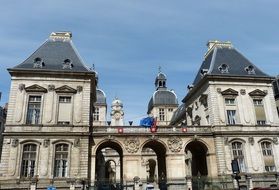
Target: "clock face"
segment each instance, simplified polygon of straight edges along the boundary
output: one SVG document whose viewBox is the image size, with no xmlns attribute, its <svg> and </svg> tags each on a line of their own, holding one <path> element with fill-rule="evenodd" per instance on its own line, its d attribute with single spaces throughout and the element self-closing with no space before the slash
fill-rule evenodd
<svg viewBox="0 0 279 190">
<path fill-rule="evenodd" d="M 120 113 L 116 113 L 115 116 L 115 117 L 118 121 L 121 117 L 121 114 Z"/>
</svg>

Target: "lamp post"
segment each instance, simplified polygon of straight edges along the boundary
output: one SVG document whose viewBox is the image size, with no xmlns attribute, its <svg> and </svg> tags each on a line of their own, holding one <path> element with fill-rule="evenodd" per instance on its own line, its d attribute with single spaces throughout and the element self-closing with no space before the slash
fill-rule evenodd
<svg viewBox="0 0 279 190">
<path fill-rule="evenodd" d="M 233 159 L 235 160 L 232 160 L 231 165 L 233 173 L 232 177 L 233 175 L 233 177 L 237 182 L 237 188 L 238 190 L 240 189 L 239 182 L 239 181 L 241 178 L 239 175 L 240 172 L 238 163 L 237 159 Z"/>
<path fill-rule="evenodd" d="M 201 175 L 199 171 L 198 172 L 197 176 L 198 178 L 198 190 L 200 190 L 200 183 Z"/>
</svg>

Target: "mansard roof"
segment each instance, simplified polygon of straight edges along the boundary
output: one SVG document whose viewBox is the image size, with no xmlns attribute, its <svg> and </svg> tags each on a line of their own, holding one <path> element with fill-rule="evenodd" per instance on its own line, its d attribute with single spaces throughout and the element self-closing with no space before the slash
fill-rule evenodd
<svg viewBox="0 0 279 190">
<path fill-rule="evenodd" d="M 177 108 L 173 114 L 172 119 L 171 117 L 170 125 L 174 125 L 184 120 L 186 120 L 186 107 L 184 103 L 182 104 Z"/>
<path fill-rule="evenodd" d="M 230 42 L 210 41 L 211 44 L 208 51 L 205 56 L 204 60 L 197 74 L 193 83 L 194 86 L 198 84 L 198 82 L 206 75 L 234 76 L 265 77 L 271 77 L 263 72 L 245 57 L 237 50 L 233 46 Z"/>
<path fill-rule="evenodd" d="M 71 32 L 53 32 L 50 36 L 33 54 L 20 64 L 9 70 L 21 70 L 44 71 L 55 71 L 72 72 L 70 73 L 77 72 L 92 72 L 86 67 L 74 45 L 71 39 L 72 35 Z"/>
</svg>

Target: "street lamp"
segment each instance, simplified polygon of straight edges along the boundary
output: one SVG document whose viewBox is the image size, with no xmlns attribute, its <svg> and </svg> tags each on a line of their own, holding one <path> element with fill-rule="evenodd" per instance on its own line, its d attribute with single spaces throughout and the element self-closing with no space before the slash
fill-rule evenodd
<svg viewBox="0 0 279 190">
<path fill-rule="evenodd" d="M 198 178 L 198 190 L 200 190 L 200 183 L 201 175 L 199 171 L 198 172 L 197 176 Z"/>
</svg>

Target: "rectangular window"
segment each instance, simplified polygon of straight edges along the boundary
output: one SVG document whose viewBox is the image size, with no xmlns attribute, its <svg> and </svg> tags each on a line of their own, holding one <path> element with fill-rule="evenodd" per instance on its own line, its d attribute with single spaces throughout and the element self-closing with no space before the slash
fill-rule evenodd
<svg viewBox="0 0 279 190">
<path fill-rule="evenodd" d="M 99 108 L 97 107 L 96 106 L 93 114 L 93 121 L 99 121 Z"/>
<path fill-rule="evenodd" d="M 173 108 L 169 108 L 168 111 L 169 112 L 173 112 Z"/>
<path fill-rule="evenodd" d="M 236 125 L 236 110 L 227 110 L 227 116 L 228 124 L 234 125 L 235 123 Z"/>
<path fill-rule="evenodd" d="M 256 119 L 256 123 L 259 125 L 265 125 L 266 123 L 266 118 L 263 104 L 262 99 L 255 99 L 253 100 L 255 111 Z"/>
<path fill-rule="evenodd" d="M 238 162 L 239 168 L 241 172 L 245 172 L 245 165 L 243 151 L 242 143 L 240 142 L 233 142 L 232 145 L 233 158 L 237 160 Z"/>
<path fill-rule="evenodd" d="M 71 119 L 72 107 L 71 100 L 71 96 L 59 96 L 59 107 L 58 120 L 58 124 L 66 124 L 64 125 L 70 124 Z"/>
<path fill-rule="evenodd" d="M 159 108 L 159 119 L 160 121 L 164 121 L 165 119 L 165 113 L 163 108 Z"/>
<path fill-rule="evenodd" d="M 235 99 L 233 98 L 225 98 L 225 104 L 228 105 L 235 105 Z"/>
<path fill-rule="evenodd" d="M 68 158 L 68 145 L 66 144 L 57 144 L 55 150 L 55 156 L 54 173 L 54 177 L 65 177 L 67 176 Z"/>
<path fill-rule="evenodd" d="M 40 117 L 41 101 L 41 96 L 29 96 L 28 107 L 27 114 L 27 118 L 26 123 L 29 124 L 39 124 L 40 122 Z"/>
<path fill-rule="evenodd" d="M 267 172 L 271 172 L 275 171 L 275 166 L 273 154 L 272 149 L 272 144 L 269 142 L 266 141 L 261 143 L 261 147 L 264 160 L 265 168 L 265 169 Z"/>
</svg>

